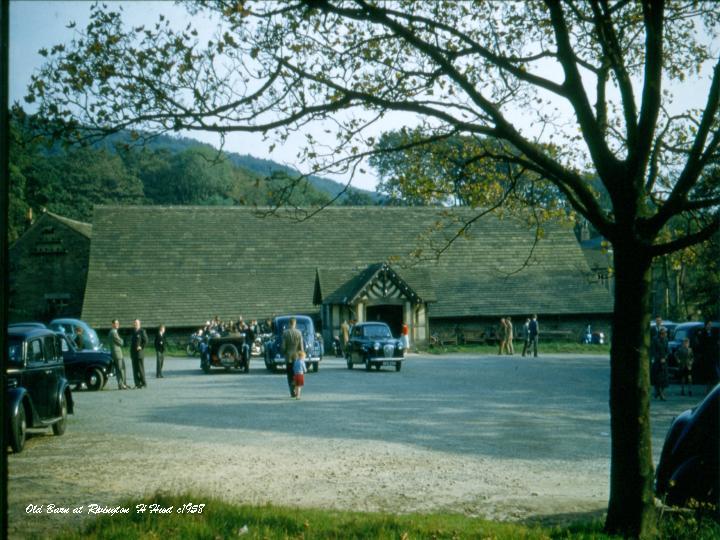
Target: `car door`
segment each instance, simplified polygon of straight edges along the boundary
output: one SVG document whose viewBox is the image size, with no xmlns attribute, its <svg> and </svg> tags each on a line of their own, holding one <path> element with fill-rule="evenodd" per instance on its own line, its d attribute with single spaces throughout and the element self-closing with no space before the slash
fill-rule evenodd
<svg viewBox="0 0 720 540">
<path fill-rule="evenodd" d="M 353 328 L 351 333 L 349 347 L 350 345 L 350 355 L 351 361 L 358 361 L 362 360 L 360 352 L 362 337 L 362 328 L 356 325 Z"/>
<path fill-rule="evenodd" d="M 59 337 L 62 355 L 64 363 L 66 377 L 70 382 L 74 384 L 82 380 L 82 363 L 76 350 L 74 343 L 65 335 Z"/>
<path fill-rule="evenodd" d="M 44 337 L 43 342 L 43 351 L 45 356 L 46 364 L 45 374 L 47 378 L 47 383 L 48 416 L 59 416 L 59 397 L 58 393 L 61 381 L 65 375 L 63 359 L 59 341 L 59 336 L 52 334 Z"/>
<path fill-rule="evenodd" d="M 23 384 L 28 392 L 37 413 L 42 418 L 47 418 L 50 414 L 50 410 L 51 404 L 48 398 L 50 391 L 49 383 L 52 377 L 52 367 L 48 366 L 43 349 L 43 337 L 36 337 L 28 340 L 27 345 L 27 363 L 23 378 Z"/>
</svg>

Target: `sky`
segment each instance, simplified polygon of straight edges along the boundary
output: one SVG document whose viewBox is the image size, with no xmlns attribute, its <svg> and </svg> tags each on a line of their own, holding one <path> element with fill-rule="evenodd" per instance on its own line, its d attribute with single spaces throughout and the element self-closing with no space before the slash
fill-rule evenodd
<svg viewBox="0 0 720 540">
<path fill-rule="evenodd" d="M 84 27 L 89 19 L 91 1 L 70 1 L 10 0 L 10 37 L 9 56 L 10 102 L 19 102 L 28 108 L 23 99 L 31 76 L 42 64 L 44 59 L 38 52 L 41 48 L 49 48 L 56 44 L 69 42 L 74 32 L 66 27 L 72 20 L 80 27 Z M 277 145 L 273 152 L 268 152 L 272 141 L 263 142 L 261 134 L 232 133 L 227 136 L 224 148 L 229 151 L 273 160 L 306 172 L 294 159 L 305 140 L 303 134 L 296 134 L 283 145 Z M 156 21 L 161 13 L 167 15 L 169 19 L 187 24 L 191 19 L 184 9 L 170 1 L 123 1 L 122 3 L 126 24 L 139 25 Z M 367 173 L 357 175 L 352 182 L 355 187 L 374 191 L 377 180 L 371 173 L 370 168 L 366 167 Z M 180 132 L 181 135 L 197 139 L 217 147 L 221 142 L 216 134 L 200 132 Z M 210 22 L 193 18 L 193 24 L 205 25 L 211 33 Z M 395 129 L 398 125 L 386 124 L 385 129 Z M 336 180 L 345 182 L 345 178 L 328 176 Z M 114 6 L 118 2 L 104 2 Z"/>
<path fill-rule="evenodd" d="M 59 0 L 51 1 L 29 0 L 10 0 L 10 102 L 22 102 L 31 76 L 41 65 L 44 59 L 36 51 L 61 43 L 69 42 L 74 32 L 66 27 L 72 20 L 81 28 L 87 23 L 92 2 L 80 0 Z M 304 133 L 296 133 L 283 144 L 277 144 L 274 151 L 270 153 L 270 145 L 275 141 L 263 141 L 260 134 L 231 133 L 226 137 L 225 150 L 273 160 L 307 172 L 295 159 L 305 141 Z M 192 20 L 185 9 L 170 1 L 137 1 L 105 1 L 112 6 L 122 5 L 126 24 L 137 26 L 157 21 L 159 15 L 164 14 L 172 21 L 184 25 Z M 675 104 L 680 110 L 689 107 L 703 107 L 707 93 L 709 72 L 706 68 L 699 77 L 688 77 L 682 87 L 672 90 L 676 97 Z M 371 135 L 378 136 L 381 132 L 399 128 L 403 125 L 413 126 L 418 120 L 408 112 L 400 116 L 390 116 L 374 126 Z M 374 176 L 371 168 L 366 166 L 367 173 L 356 176 L 352 185 L 365 189 L 374 190 L 377 180 Z M 527 135 L 533 129 L 521 109 L 507 117 Z M 181 133 L 181 135 L 191 137 L 216 146 L 221 143 L 217 135 L 203 132 Z M 191 22 L 202 31 L 212 35 L 215 25 L 209 20 L 195 17 Z M 322 140 L 322 126 L 314 128 L 316 139 Z M 718 54 L 719 43 L 711 43 L 712 54 Z M 551 71 L 551 78 L 561 79 L 559 72 L 553 75 Z M 570 113 L 568 108 L 561 112 L 566 118 Z M 572 121 L 567 124 L 575 130 L 576 123 Z M 330 177 L 340 181 L 347 181 L 340 177 Z"/>
</svg>

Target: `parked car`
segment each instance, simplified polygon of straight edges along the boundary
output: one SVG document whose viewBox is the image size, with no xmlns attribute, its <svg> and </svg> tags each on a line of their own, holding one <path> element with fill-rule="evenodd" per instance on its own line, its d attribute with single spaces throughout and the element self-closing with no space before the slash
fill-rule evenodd
<svg viewBox="0 0 720 540">
<path fill-rule="evenodd" d="M 74 340 L 68 335 L 62 332 L 56 332 L 60 341 L 66 376 L 70 384 L 76 385 L 78 390 L 84 383 L 88 390 L 95 391 L 101 390 L 107 382 L 108 377 L 112 376 L 112 357 L 107 351 L 81 350 L 77 349 Z"/>
<path fill-rule="evenodd" d="M 348 369 L 352 369 L 357 364 L 363 364 L 368 372 L 373 366 L 378 370 L 385 365 L 394 365 L 396 371 L 400 371 L 406 353 L 402 340 L 394 338 L 388 325 L 382 322 L 357 323 L 353 326 L 347 348 L 346 359 Z"/>
<path fill-rule="evenodd" d="M 656 473 L 656 494 L 669 505 L 684 506 L 692 500 L 714 504 L 717 508 L 720 503 L 720 383 L 695 408 L 685 411 L 673 420 L 665 440 Z"/>
<path fill-rule="evenodd" d="M 27 429 L 52 427 L 53 433 L 59 436 L 66 432 L 67 414 L 72 414 L 74 406 L 70 386 L 66 378 L 59 337 L 52 330 L 34 327 L 17 327 L 8 329 L 8 363 L 6 367 L 7 383 L 7 407 L 6 426 L 9 444 L 15 453 L 21 452 L 25 444 Z"/>
<path fill-rule="evenodd" d="M 44 323 L 36 322 L 20 322 L 18 323 L 12 323 L 8 325 L 8 328 L 20 328 L 24 327 L 37 328 L 47 328 L 47 327 Z"/>
<path fill-rule="evenodd" d="M 319 364 L 322 360 L 324 353 L 324 348 L 322 337 L 316 333 L 313 321 L 310 317 L 301 315 L 288 315 L 276 317 L 273 321 L 271 335 L 265 342 L 265 351 L 264 355 L 266 368 L 271 371 L 285 368 L 285 360 L 281 349 L 283 332 L 288 328 L 292 317 L 296 318 L 296 327 L 301 333 L 303 337 L 303 346 L 306 353 L 306 365 L 316 373 L 319 369 Z"/>
<path fill-rule="evenodd" d="M 238 369 L 242 369 L 246 374 L 249 370 L 250 362 L 250 349 L 248 344 L 246 343 L 245 334 L 240 334 L 233 333 L 223 336 L 205 336 L 200 343 L 201 368 L 205 373 L 209 373 L 213 367 L 223 368 L 228 371 L 233 368 Z"/>
<path fill-rule="evenodd" d="M 83 348 L 90 350 L 102 350 L 102 345 L 95 330 L 90 327 L 87 323 L 79 319 L 65 318 L 58 318 L 51 321 L 48 326 L 50 329 L 68 334 L 72 339 L 76 334 L 77 327 L 82 328 L 83 342 Z"/>
<path fill-rule="evenodd" d="M 671 377 L 675 378 L 678 367 L 675 351 L 679 348 L 685 338 L 690 339 L 690 348 L 695 348 L 698 334 L 704 326 L 704 322 L 687 322 L 677 324 L 668 342 L 669 354 L 668 365 L 669 365 Z M 715 377 L 714 366 L 705 364 L 704 359 L 696 357 L 693 367 L 693 381 L 696 383 L 704 383 L 710 381 Z M 720 323 L 712 321 L 711 325 L 713 336 L 716 341 L 720 338 Z"/>
</svg>

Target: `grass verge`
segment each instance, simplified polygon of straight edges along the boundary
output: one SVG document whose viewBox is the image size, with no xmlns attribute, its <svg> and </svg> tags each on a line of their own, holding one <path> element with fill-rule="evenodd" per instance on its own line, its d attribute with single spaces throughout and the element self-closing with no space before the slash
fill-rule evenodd
<svg viewBox="0 0 720 540">
<path fill-rule="evenodd" d="M 378 539 L 382 540 L 447 539 L 605 539 L 616 538 L 602 533 L 602 522 L 597 519 L 568 525 L 549 526 L 496 522 L 455 514 L 414 514 L 402 515 L 264 506 L 235 505 L 213 499 L 183 495 L 174 496 L 161 494 L 139 501 L 127 501 L 119 506 L 130 508 L 128 515 L 104 515 L 93 520 L 77 531 L 66 530 L 58 532 L 57 538 L 65 540 L 84 539 L 119 539 L 150 538 L 217 539 L 231 538 L 279 540 L 292 539 Z M 691 518 L 680 516 L 665 516 L 661 522 L 660 538 L 704 540 L 717 539 L 720 535 L 720 525 L 712 520 Z M 202 512 L 181 512 L 189 501 L 204 501 Z M 151 503 L 170 510 L 168 514 L 150 513 Z M 136 504 L 147 504 L 145 512 L 136 512 Z"/>
</svg>

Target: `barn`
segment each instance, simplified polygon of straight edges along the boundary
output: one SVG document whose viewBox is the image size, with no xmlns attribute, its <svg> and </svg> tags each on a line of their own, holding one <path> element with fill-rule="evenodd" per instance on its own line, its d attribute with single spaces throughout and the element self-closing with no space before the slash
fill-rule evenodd
<svg viewBox="0 0 720 540">
<path fill-rule="evenodd" d="M 279 210 L 233 207 L 98 206 L 94 211 L 93 232 L 82 318 L 97 328 L 106 328 L 115 317 L 125 326 L 137 317 L 150 329 L 162 323 L 175 330 L 196 328 L 209 318 L 262 320 L 275 314 L 309 314 L 317 320 L 326 339 L 338 334 L 342 320 L 386 320 L 396 331 L 402 323 L 409 324 L 412 342 L 422 344 L 435 333 L 461 332 L 469 335 L 492 327 L 500 316 L 511 316 L 519 326 L 527 315 L 537 312 L 545 330 L 580 328 L 589 323 L 608 329 L 613 299 L 587 263 L 570 226 L 560 223 L 544 223 L 541 235 L 524 219 L 491 213 L 473 222 L 478 211 L 420 207 L 330 207 L 314 214 L 304 210 Z"/>
</svg>

